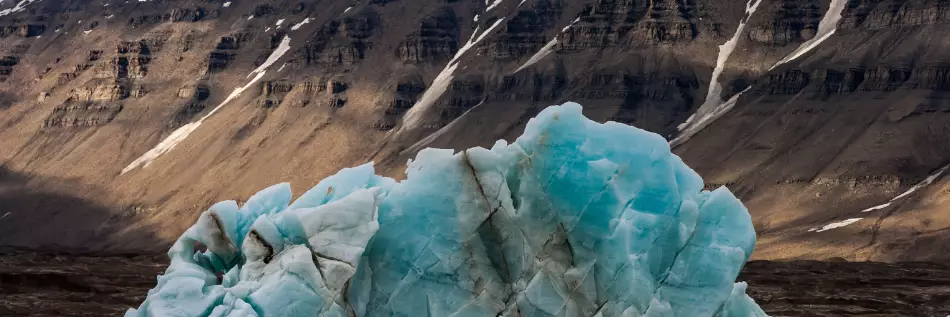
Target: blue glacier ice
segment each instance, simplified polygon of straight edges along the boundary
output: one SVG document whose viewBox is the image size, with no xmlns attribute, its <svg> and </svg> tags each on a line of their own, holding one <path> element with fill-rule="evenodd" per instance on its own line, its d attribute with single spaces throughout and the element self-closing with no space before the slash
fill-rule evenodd
<svg viewBox="0 0 950 317">
<path fill-rule="evenodd" d="M 734 280 L 754 248 L 755 236 L 748 210 L 725 188 L 704 192 L 702 179 L 671 152 L 667 141 L 660 136 L 619 123 L 598 123 L 585 118 L 578 103 L 549 107 L 529 122 L 523 135 L 511 144 L 499 140 L 491 149 L 473 148 L 455 154 L 452 150 L 425 149 L 410 162 L 403 182 L 376 175 L 372 163 L 339 171 L 293 201 L 289 184 L 277 184 L 254 195 L 242 206 L 231 200 L 211 205 L 168 251 L 172 262 L 138 309 L 130 309 L 125 316 L 446 316 L 469 317 L 522 316 L 526 317 L 697 316 L 767 316 Z"/>
</svg>

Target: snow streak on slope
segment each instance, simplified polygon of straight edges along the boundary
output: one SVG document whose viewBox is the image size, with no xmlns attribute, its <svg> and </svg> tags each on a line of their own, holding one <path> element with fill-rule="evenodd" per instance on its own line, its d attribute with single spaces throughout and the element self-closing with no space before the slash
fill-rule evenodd
<svg viewBox="0 0 950 317">
<path fill-rule="evenodd" d="M 420 140 L 408 148 L 402 151 L 401 154 L 405 154 L 414 153 L 419 151 L 423 149 L 433 142 L 439 137 L 456 125 L 459 121 L 473 110 L 477 108 L 483 104 L 482 101 L 471 108 L 467 110 L 461 115 L 450 122 L 435 132 L 431 134 Z"/>
<path fill-rule="evenodd" d="M 751 89 L 751 86 L 750 86 L 730 98 L 730 99 L 716 107 L 712 112 L 704 116 L 694 123 L 694 125 L 691 129 L 684 131 L 670 142 L 671 146 L 676 146 L 682 144 L 710 123 L 724 114 L 733 108 L 741 95 Z M 688 122 L 694 118 L 695 114 L 686 121 Z"/>
<path fill-rule="evenodd" d="M 494 0 L 494 2 L 489 4 L 490 1 L 493 1 L 491 0 L 486 0 L 486 5 L 489 5 L 486 9 L 485 11 L 487 12 L 491 10 L 499 5 L 504 1 L 502 0 Z"/>
<path fill-rule="evenodd" d="M 250 77 L 251 74 L 260 73 L 264 72 L 266 69 L 272 65 L 290 49 L 289 44 L 290 40 L 289 36 L 285 36 L 283 40 L 275 50 L 265 61 L 265 62 L 256 69 L 250 73 L 247 77 Z"/>
<path fill-rule="evenodd" d="M 291 30 L 294 31 L 298 29 L 312 20 L 308 17 L 309 18 L 306 18 L 302 21 L 301 22 L 296 24 L 291 27 Z"/>
<path fill-rule="evenodd" d="M 931 184 L 950 168 L 950 164 L 941 168 L 929 176 L 919 183 L 915 185 L 903 193 L 895 197 L 886 203 L 872 207 L 862 210 L 862 212 L 867 212 L 876 210 L 883 209 L 889 206 L 894 202 L 907 196 L 913 193 L 922 188 Z"/>
<path fill-rule="evenodd" d="M 710 122 L 714 113 L 725 113 L 722 109 L 725 104 L 730 110 L 734 103 L 721 101 L 722 86 L 719 82 L 719 77 L 722 73 L 731 53 L 733 52 L 737 44 L 741 34 L 745 28 L 746 24 L 763 0 L 749 0 L 746 5 L 746 11 L 738 26 L 736 31 L 731 39 L 719 46 L 719 52 L 716 66 L 713 71 L 706 97 L 704 102 L 695 113 L 677 128 L 681 131 L 680 136 L 670 142 L 675 146 L 685 141 L 694 134 L 704 127 L 704 124 Z M 738 94 L 732 98 L 737 99 Z"/>
<path fill-rule="evenodd" d="M 559 33 L 550 41 L 530 58 L 527 62 L 519 67 L 515 72 L 516 73 L 536 63 L 551 53 L 553 48 L 557 43 L 557 37 L 561 34 Z M 578 22 L 580 18 L 577 18 L 568 25 L 562 29 L 561 33 L 565 32 L 577 22 Z"/>
<path fill-rule="evenodd" d="M 397 135 L 403 131 L 416 127 L 420 124 L 425 114 L 445 91 L 452 80 L 454 71 L 458 66 L 458 60 L 465 52 L 473 47 L 482 40 L 496 28 L 505 18 L 499 18 L 487 29 L 480 34 L 478 28 L 476 28 L 468 42 L 457 52 L 453 58 L 437 76 L 433 81 L 429 88 L 424 92 L 422 97 L 408 110 L 404 117 L 402 126 L 395 132 Z"/>
<path fill-rule="evenodd" d="M 847 226 L 857 222 L 864 218 L 851 218 L 849 219 L 838 222 L 835 222 L 824 226 L 820 228 L 814 228 L 809 230 L 809 232 L 822 232 L 833 229 Z"/>
<path fill-rule="evenodd" d="M 537 52 L 526 62 L 522 65 L 515 71 L 516 73 L 527 67 L 532 65 L 536 63 L 551 53 L 553 48 L 557 43 L 557 37 L 555 37 L 545 45 Z"/>
<path fill-rule="evenodd" d="M 18 3 L 12 8 L 1 10 L 0 11 L 0 16 L 4 16 L 12 13 L 24 11 L 26 6 L 27 5 L 40 0 L 22 0 Z"/>
<path fill-rule="evenodd" d="M 728 101 L 723 103 L 717 98 L 721 92 L 721 85 L 716 81 L 722 70 L 723 60 L 723 47 L 731 43 L 730 52 L 734 49 L 735 43 L 734 41 L 745 26 L 745 22 L 742 22 L 733 39 L 720 47 L 720 59 L 714 72 L 709 91 L 705 102 L 699 109 L 682 124 L 678 128 L 681 132 L 679 136 L 670 142 L 672 146 L 682 144 L 710 123 L 732 109 L 738 99 L 747 89 L 734 96 Z M 827 11 L 820 22 L 816 36 L 804 43 L 797 49 L 777 63 L 772 68 L 797 58 L 811 50 L 834 33 L 847 0 L 832 0 Z M 761 0 L 759 0 L 750 8 L 747 2 L 747 15 L 746 22 Z"/>
<path fill-rule="evenodd" d="M 424 148 L 433 142 L 437 138 L 449 130 L 459 122 L 464 117 L 468 114 L 482 105 L 482 103 L 479 103 L 465 111 L 464 113 L 433 133 L 420 140 L 408 148 L 402 151 L 402 153 L 413 153 Z M 551 53 L 553 47 L 557 42 L 557 36 L 549 42 L 523 65 L 518 68 L 514 73 L 516 73 L 536 63 Z M 581 19 L 577 18 L 562 29 L 561 33 L 566 31 Z M 476 22 L 478 16 L 476 14 Z"/>
<path fill-rule="evenodd" d="M 827 11 L 819 23 L 817 34 L 811 39 L 800 45 L 797 49 L 774 65 L 769 69 L 773 69 L 778 66 L 787 62 L 795 59 L 813 49 L 818 45 L 836 32 L 837 25 L 842 16 L 842 12 L 848 0 L 832 0 Z"/>
<path fill-rule="evenodd" d="M 167 137 L 157 145 L 132 162 L 122 170 L 122 174 L 141 166 L 146 168 L 155 159 L 161 155 L 169 151 L 186 138 L 202 124 L 202 122 L 211 116 L 226 104 L 232 100 L 238 97 L 241 93 L 255 84 L 262 78 L 266 72 L 266 68 L 270 66 L 275 62 L 290 49 L 290 36 L 285 36 L 277 49 L 275 49 L 264 63 L 247 76 L 257 75 L 243 86 L 234 90 L 227 98 L 207 114 L 196 121 L 185 125 L 174 131 Z"/>
</svg>

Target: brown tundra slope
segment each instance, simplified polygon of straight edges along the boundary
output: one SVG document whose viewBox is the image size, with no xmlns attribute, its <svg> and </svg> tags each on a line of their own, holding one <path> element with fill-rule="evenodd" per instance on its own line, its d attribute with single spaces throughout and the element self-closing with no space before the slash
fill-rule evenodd
<svg viewBox="0 0 950 317">
<path fill-rule="evenodd" d="M 636 0 L 370 0 L 347 1 L 153 0 L 146 1 L 8 0 L 0 2 L 0 205 L 0 244 L 33 248 L 154 251 L 164 249 L 213 201 L 245 198 L 267 185 L 287 181 L 300 192 L 341 168 L 374 160 L 381 172 L 398 177 L 406 160 L 425 145 L 459 149 L 517 137 L 527 120 L 547 105 L 578 101 L 592 119 L 630 124 L 671 137 L 676 151 L 713 186 L 726 185 L 748 204 L 760 236 L 755 259 L 941 260 L 950 258 L 948 183 L 939 172 L 950 160 L 947 92 L 950 87 L 949 64 L 942 64 L 950 41 L 950 1 Z M 861 212 L 896 198 L 890 205 Z"/>
</svg>

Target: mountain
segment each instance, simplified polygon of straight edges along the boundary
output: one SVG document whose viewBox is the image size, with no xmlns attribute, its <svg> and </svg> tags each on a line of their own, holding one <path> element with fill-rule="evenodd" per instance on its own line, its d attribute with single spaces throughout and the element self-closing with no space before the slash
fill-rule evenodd
<svg viewBox="0 0 950 317">
<path fill-rule="evenodd" d="M 950 257 L 949 183 L 941 177 L 950 160 L 947 92 L 950 84 L 945 58 L 950 1 L 635 0 L 321 1 L 102 1 L 0 0 L 0 233 L 0 245 L 53 249 L 162 251 L 214 201 L 247 198 L 259 188 L 285 181 L 300 191 L 342 168 L 373 161 L 389 176 L 401 177 L 406 161 L 424 146 L 461 149 L 519 136 L 527 120 L 549 105 L 576 100 L 590 119 L 627 123 L 669 137 L 676 152 L 708 182 L 707 187 L 728 186 L 748 205 L 760 238 L 753 259 L 944 260 Z"/>
</svg>

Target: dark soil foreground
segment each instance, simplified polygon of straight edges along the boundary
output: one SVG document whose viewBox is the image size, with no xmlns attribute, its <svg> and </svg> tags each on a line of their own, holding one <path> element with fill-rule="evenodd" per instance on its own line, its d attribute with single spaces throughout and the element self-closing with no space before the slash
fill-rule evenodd
<svg viewBox="0 0 950 317">
<path fill-rule="evenodd" d="M 747 264 L 737 280 L 749 282 L 748 294 L 755 299 L 770 316 L 930 316 L 940 317 L 950 316 L 950 266 L 935 263 L 907 262 L 901 263 L 796 261 L 788 262 L 753 261 Z"/>
<path fill-rule="evenodd" d="M 749 282 L 749 294 L 772 316 L 947 316 L 950 312 L 950 266 L 931 263 L 818 262 L 812 261 L 780 262 L 754 261 L 747 264 L 739 279 Z M 127 309 L 140 303 L 166 265 L 166 256 L 117 255 L 101 256 L 40 254 L 29 252 L 0 252 L 0 316 L 119 316 Z"/>
</svg>

